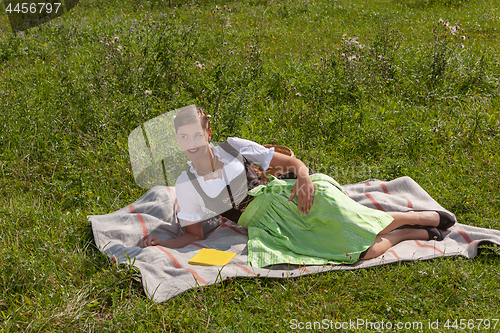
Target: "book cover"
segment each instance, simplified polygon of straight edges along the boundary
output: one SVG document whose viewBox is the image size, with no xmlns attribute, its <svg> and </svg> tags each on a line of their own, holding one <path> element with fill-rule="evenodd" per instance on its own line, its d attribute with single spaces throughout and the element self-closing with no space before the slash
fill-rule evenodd
<svg viewBox="0 0 500 333">
<path fill-rule="evenodd" d="M 225 265 L 231 261 L 236 255 L 236 253 L 229 252 L 216 250 L 213 249 L 203 248 L 194 256 L 193 256 L 189 262 L 189 264 L 193 265 L 212 266 L 220 266 Z"/>
</svg>

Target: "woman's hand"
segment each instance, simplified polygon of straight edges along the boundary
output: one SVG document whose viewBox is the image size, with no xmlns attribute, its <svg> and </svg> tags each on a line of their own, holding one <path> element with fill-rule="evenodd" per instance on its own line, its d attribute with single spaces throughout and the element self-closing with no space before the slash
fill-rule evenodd
<svg viewBox="0 0 500 333">
<path fill-rule="evenodd" d="M 311 179 L 307 173 L 304 175 L 297 175 L 297 180 L 292 190 L 291 197 L 290 195 L 289 201 L 293 200 L 296 194 L 298 198 L 298 208 L 299 212 L 304 214 L 308 213 L 313 203 L 314 199 L 314 193 L 315 189 Z"/>
<path fill-rule="evenodd" d="M 306 214 L 310 209 L 314 200 L 314 186 L 309 175 L 309 170 L 302 161 L 294 157 L 288 156 L 280 153 L 274 152 L 273 158 L 270 163 L 270 166 L 281 168 L 287 171 L 291 171 L 297 175 L 297 180 L 293 188 L 289 201 L 291 201 L 297 194 L 298 202 L 298 209 L 300 213 Z"/>
<path fill-rule="evenodd" d="M 144 238 L 143 239 L 140 245 L 141 248 L 144 248 L 150 246 L 162 245 L 162 240 L 157 237 L 150 235 L 149 235 Z"/>
</svg>

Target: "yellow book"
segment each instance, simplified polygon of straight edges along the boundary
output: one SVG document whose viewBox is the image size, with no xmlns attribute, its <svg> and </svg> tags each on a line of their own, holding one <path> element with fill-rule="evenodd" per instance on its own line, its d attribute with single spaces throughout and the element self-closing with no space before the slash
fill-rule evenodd
<svg viewBox="0 0 500 333">
<path fill-rule="evenodd" d="M 188 263 L 192 265 L 213 266 L 220 266 L 225 265 L 231 261 L 237 253 L 234 253 L 206 248 L 202 248 L 195 256 L 194 255 Z"/>
</svg>

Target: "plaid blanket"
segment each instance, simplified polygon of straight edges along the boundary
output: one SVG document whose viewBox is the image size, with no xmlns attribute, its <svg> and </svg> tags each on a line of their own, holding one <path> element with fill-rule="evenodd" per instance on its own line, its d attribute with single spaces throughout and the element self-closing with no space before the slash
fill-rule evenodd
<svg viewBox="0 0 500 333">
<path fill-rule="evenodd" d="M 284 278 L 335 270 L 350 270 L 392 263 L 400 261 L 425 260 L 438 257 L 460 255 L 471 258 L 477 255 L 479 244 L 486 242 L 500 245 L 500 230 L 496 230 L 473 227 L 457 223 L 445 233 L 446 237 L 443 241 L 422 241 L 412 240 L 401 242 L 379 257 L 368 260 L 362 260 L 353 265 L 319 266 L 307 266 L 279 265 L 268 268 L 255 268 L 247 265 L 247 245 L 248 238 L 246 230 L 231 221 L 215 218 L 204 223 L 205 239 L 179 249 L 172 249 L 158 246 L 141 249 L 139 245 L 143 237 L 149 234 L 165 239 L 178 237 L 184 232 L 175 217 L 176 201 L 174 188 L 156 185 L 134 203 L 110 214 L 87 216 L 91 223 L 96 245 L 102 253 L 119 262 L 134 265 L 140 270 L 145 291 L 149 298 L 157 302 L 162 302 L 191 288 L 213 284 L 231 277 L 261 277 Z M 359 183 L 342 186 L 349 196 L 356 201 L 371 208 L 388 211 L 429 210 L 443 211 L 455 218 L 455 216 L 440 205 L 410 177 L 402 177 L 391 181 L 383 181 L 372 179 Z M 189 259 L 195 255 L 200 249 L 204 247 L 237 253 L 236 257 L 226 266 L 195 266 L 188 264 Z"/>
</svg>

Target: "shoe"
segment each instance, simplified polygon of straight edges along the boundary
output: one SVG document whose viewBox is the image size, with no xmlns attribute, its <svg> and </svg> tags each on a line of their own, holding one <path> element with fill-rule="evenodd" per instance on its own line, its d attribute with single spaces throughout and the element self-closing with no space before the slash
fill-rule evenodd
<svg viewBox="0 0 500 333">
<path fill-rule="evenodd" d="M 435 211 L 439 214 L 440 218 L 439 224 L 437 227 L 437 228 L 442 230 L 446 230 L 451 227 L 455 224 L 455 220 L 445 213 L 440 211 Z"/>
<path fill-rule="evenodd" d="M 443 241 L 444 237 L 442 233 L 438 228 L 429 226 L 428 226 L 421 228 L 427 231 L 429 240 Z"/>
</svg>

